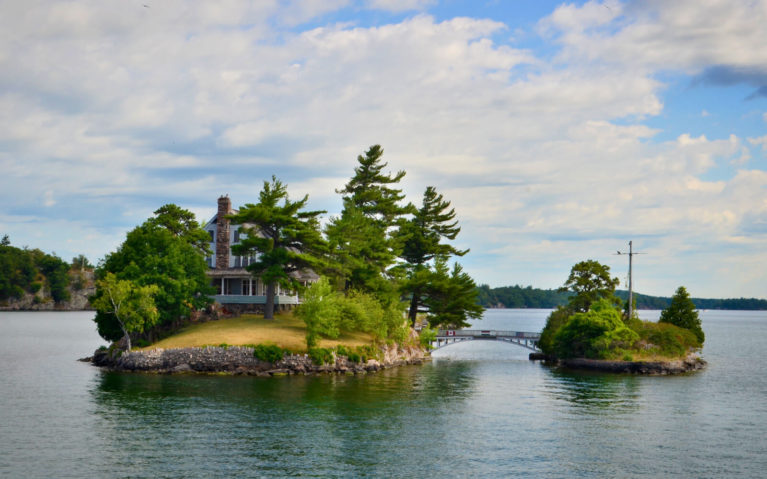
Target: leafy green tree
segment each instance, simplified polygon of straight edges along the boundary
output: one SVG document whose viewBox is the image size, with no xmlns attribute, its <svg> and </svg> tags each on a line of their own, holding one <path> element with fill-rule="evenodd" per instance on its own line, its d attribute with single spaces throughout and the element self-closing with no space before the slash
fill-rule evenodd
<svg viewBox="0 0 767 479">
<path fill-rule="evenodd" d="M 273 176 L 271 183 L 265 181 L 257 204 L 247 204 L 240 208 L 238 213 L 229 217 L 233 222 L 240 224 L 248 236 L 232 247 L 234 253 L 240 255 L 258 253 L 256 261 L 246 268 L 254 275 L 258 277 L 267 285 L 264 318 L 273 319 L 276 285 L 295 290 L 301 289 L 302 285 L 294 273 L 312 269 L 316 271 L 324 269 L 324 261 L 327 251 L 327 244 L 320 234 L 318 216 L 326 211 L 302 211 L 308 201 L 308 194 L 298 201 L 290 201 L 286 186 Z"/>
<path fill-rule="evenodd" d="M 424 303 L 429 310 L 428 319 L 429 323 L 432 327 L 461 328 L 469 326 L 469 318 L 477 319 L 481 318 L 484 308 L 477 303 L 477 287 L 473 280 L 462 268 L 458 263 L 454 263 L 452 270 L 448 268 L 446 259 L 438 256 L 435 260 L 434 269 L 426 274 L 423 284 L 425 295 Z"/>
<path fill-rule="evenodd" d="M 705 336 L 701 326 L 701 321 L 697 312 L 694 304 L 684 286 L 680 286 L 671 300 L 671 304 L 661 312 L 660 322 L 670 323 L 676 326 L 692 331 L 702 346 Z"/>
<path fill-rule="evenodd" d="M 21 298 L 26 291 L 30 290 L 37 274 L 37 269 L 33 257 L 28 250 L 17 248 L 8 244 L 0 244 L 0 300 L 5 300 L 9 298 Z"/>
<path fill-rule="evenodd" d="M 168 230 L 171 234 L 184 240 L 199 250 L 203 256 L 210 256 L 212 253 L 209 246 L 210 238 L 209 234 L 201 228 L 193 213 L 176 205 L 171 203 L 161 207 L 154 212 L 154 217 L 147 220 L 150 224 L 162 227 Z"/>
<path fill-rule="evenodd" d="M 150 219 L 127 234 L 125 240 L 117 250 L 107 255 L 96 272 L 96 278 L 103 279 L 108 273 L 112 273 L 120 280 L 129 280 L 140 286 L 156 285 L 159 290 L 153 297 L 160 316 L 153 327 L 145 331 L 151 337 L 157 328 L 176 328 L 184 318 L 188 317 L 191 311 L 201 309 L 210 303 L 209 295 L 212 291 L 206 274 L 207 266 L 202 252 L 182 236 L 175 235 L 165 227 Z M 113 315 L 97 311 L 95 319 L 99 332 L 104 339 L 115 341 L 122 337 L 122 331 Z M 96 301 L 104 295 L 103 289 L 97 288 L 96 293 L 91 301 Z"/>
<path fill-rule="evenodd" d="M 554 335 L 554 351 L 559 358 L 572 358 L 581 357 L 597 359 L 606 359 L 619 355 L 627 349 L 630 349 L 639 338 L 638 334 L 630 329 L 623 323 L 620 312 L 608 299 L 603 298 L 594 302 L 588 311 L 575 313 L 567 321 Z"/>
<path fill-rule="evenodd" d="M 53 255 L 41 254 L 37 262 L 40 271 L 45 275 L 47 284 L 52 298 L 57 302 L 66 301 L 70 299 L 70 294 L 68 289 L 69 283 L 69 277 L 68 273 L 70 265 L 56 256 Z"/>
<path fill-rule="evenodd" d="M 410 281 L 406 281 L 404 285 L 404 292 L 411 297 L 408 317 L 414 325 L 418 310 L 424 301 L 422 283 L 419 279 L 419 275 L 429 262 L 437 256 L 447 257 L 452 255 L 463 256 L 470 250 L 458 250 L 451 245 L 441 242 L 445 240 L 454 240 L 460 231 L 454 209 L 450 207 L 450 202 L 444 200 L 442 195 L 437 193 L 435 187 L 429 186 L 425 190 L 421 207 L 415 213 L 410 220 L 401 222 L 401 226 L 397 232 L 396 237 L 401 244 L 400 258 L 406 261 Z"/>
<path fill-rule="evenodd" d="M 334 289 L 327 278 L 321 276 L 320 280 L 311 285 L 305 292 L 302 304 L 296 309 L 295 313 L 306 325 L 306 341 L 308 349 L 316 347 L 320 336 L 336 338 L 340 335 L 341 305 L 342 297 Z"/>
<path fill-rule="evenodd" d="M 572 268 L 569 277 L 559 291 L 563 292 L 568 291 L 574 293 L 569 299 L 568 307 L 574 312 L 585 312 L 589 310 L 593 302 L 605 298 L 617 305 L 620 301 L 614 294 L 615 288 L 620 283 L 617 277 L 611 279 L 609 267 L 593 260 L 587 260 L 575 264 Z"/>
<path fill-rule="evenodd" d="M 571 310 L 563 306 L 559 306 L 555 310 L 551 312 L 547 318 L 545 326 L 541 333 L 541 337 L 537 344 L 543 353 L 550 355 L 556 355 L 554 343 L 554 337 L 559 330 L 569 319 L 572 314 L 573 314 Z"/>
<path fill-rule="evenodd" d="M 8 235 L 6 234 L 5 234 L 0 241 L 0 246 L 10 246 L 11 243 Z"/>
<path fill-rule="evenodd" d="M 153 284 L 145 286 L 141 286 L 130 280 L 119 280 L 116 275 L 110 272 L 102 279 L 97 282 L 97 288 L 103 293 L 91 303 L 99 314 L 111 316 L 120 328 L 126 341 L 128 351 L 131 351 L 131 339 L 130 334 L 135 332 L 140 333 L 157 323 L 159 316 L 153 297 L 158 293 L 159 289 L 157 285 Z"/>
</svg>

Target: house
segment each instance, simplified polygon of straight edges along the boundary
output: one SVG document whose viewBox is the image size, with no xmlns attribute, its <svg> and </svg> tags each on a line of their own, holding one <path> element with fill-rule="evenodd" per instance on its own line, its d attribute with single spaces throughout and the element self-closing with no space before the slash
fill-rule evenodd
<svg viewBox="0 0 767 479">
<path fill-rule="evenodd" d="M 218 200 L 217 213 L 202 227 L 210 236 L 210 247 L 214 254 L 206 259 L 209 267 L 207 273 L 216 292 L 214 297 L 215 301 L 231 310 L 242 311 L 261 311 L 266 301 L 266 285 L 259 279 L 254 277 L 246 268 L 256 260 L 256 256 L 237 256 L 232 253 L 231 247 L 239 243 L 241 237 L 247 236 L 243 229 L 253 225 L 241 225 L 233 224 L 225 216 L 238 213 L 231 206 L 231 199 L 227 196 L 221 196 Z M 275 309 L 289 309 L 300 303 L 300 297 L 296 292 L 283 289 L 276 285 Z M 305 285 L 316 281 L 320 278 L 312 270 L 296 276 Z"/>
</svg>

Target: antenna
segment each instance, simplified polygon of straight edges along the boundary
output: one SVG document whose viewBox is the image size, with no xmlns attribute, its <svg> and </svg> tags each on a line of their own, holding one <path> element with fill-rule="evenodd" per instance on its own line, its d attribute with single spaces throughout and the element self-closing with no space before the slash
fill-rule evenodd
<svg viewBox="0 0 767 479">
<path fill-rule="evenodd" d="M 624 252 L 618 251 L 614 254 L 619 255 L 629 255 L 629 300 L 629 312 L 628 317 L 630 320 L 633 316 L 633 292 L 632 269 L 633 255 L 643 254 L 647 253 L 633 252 L 633 241 L 629 241 L 629 252 Z"/>
</svg>

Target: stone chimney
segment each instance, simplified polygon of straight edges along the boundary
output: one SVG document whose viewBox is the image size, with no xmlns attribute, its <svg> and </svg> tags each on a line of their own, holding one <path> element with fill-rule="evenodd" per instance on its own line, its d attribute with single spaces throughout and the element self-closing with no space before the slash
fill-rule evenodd
<svg viewBox="0 0 767 479">
<path fill-rule="evenodd" d="M 227 196 L 221 196 L 218 200 L 218 207 L 215 249 L 216 257 L 216 269 L 225 269 L 229 267 L 230 249 L 230 220 L 224 217 L 232 213 L 231 204 L 231 199 Z"/>
</svg>

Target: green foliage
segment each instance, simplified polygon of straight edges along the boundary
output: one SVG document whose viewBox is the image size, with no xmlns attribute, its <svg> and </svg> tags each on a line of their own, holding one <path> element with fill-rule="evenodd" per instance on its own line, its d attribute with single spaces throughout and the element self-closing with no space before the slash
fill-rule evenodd
<svg viewBox="0 0 767 479">
<path fill-rule="evenodd" d="M 195 215 L 191 212 L 171 203 L 165 205 L 154 211 L 154 216 L 147 221 L 148 224 L 164 228 L 174 236 L 180 238 L 197 249 L 202 256 L 208 256 L 212 254 L 209 246 L 210 236 L 199 224 L 196 220 Z"/>
<path fill-rule="evenodd" d="M 557 290 L 532 288 L 532 286 L 523 287 L 518 285 L 493 288 L 485 284 L 478 287 L 478 303 L 484 307 L 525 308 L 537 308 L 546 309 L 566 305 L 569 297 L 571 293 Z"/>
<path fill-rule="evenodd" d="M 117 250 L 106 257 L 96 272 L 96 277 L 103 279 L 108 273 L 112 273 L 120 280 L 130 281 L 139 286 L 156 286 L 159 291 L 153 296 L 159 315 L 156 328 L 149 329 L 177 327 L 179 320 L 189 316 L 190 311 L 201 309 L 209 304 L 211 288 L 206 274 L 207 266 L 200 250 L 182 236 L 178 236 L 152 218 L 128 233 L 124 242 Z M 98 311 L 95 318 L 99 333 L 105 339 L 114 341 L 119 339 L 123 334 L 113 315 Z M 96 294 L 91 298 L 92 302 L 104 296 L 104 291 L 97 286 Z"/>
<path fill-rule="evenodd" d="M 469 318 L 480 319 L 484 310 L 477 302 L 477 292 L 476 285 L 473 280 L 462 268 L 458 263 L 454 263 L 452 271 L 449 271 L 445 258 L 440 257 L 435 260 L 434 269 L 426 273 L 424 282 L 422 287 L 425 295 L 423 302 L 428 308 L 428 322 L 433 327 L 442 327 L 450 329 L 455 329 L 469 326 Z"/>
<path fill-rule="evenodd" d="M 546 321 L 546 324 L 542 332 L 538 345 L 542 352 L 549 355 L 556 355 L 554 340 L 556 334 L 559 330 L 568 320 L 572 313 L 570 310 L 564 307 L 560 306 L 549 314 Z"/>
<path fill-rule="evenodd" d="M 594 303 L 589 311 L 575 313 L 570 318 L 555 334 L 553 344 L 556 355 L 561 358 L 567 358 L 582 357 L 600 359 L 619 357 L 639 339 L 639 335 L 627 327 L 623 322 L 619 311 L 606 299 L 600 299 Z"/>
<path fill-rule="evenodd" d="M 419 336 L 420 345 L 428 350 L 432 348 L 432 342 L 436 340 L 438 330 L 426 327 L 421 330 Z"/>
<path fill-rule="evenodd" d="M 402 221 L 395 237 L 401 246 L 399 257 L 406 261 L 406 268 L 410 279 L 404 283 L 403 292 L 411 298 L 410 307 L 408 315 L 413 324 L 420 308 L 425 302 L 425 293 L 420 276 L 426 264 L 437 257 L 446 258 L 453 255 L 464 256 L 469 250 L 458 250 L 449 244 L 442 243 L 442 240 L 454 240 L 460 231 L 454 209 L 450 208 L 450 202 L 444 200 L 442 195 L 437 193 L 434 187 L 428 186 L 424 194 L 422 205 L 409 221 Z"/>
<path fill-rule="evenodd" d="M 70 296 L 68 288 L 70 280 L 68 274 L 69 265 L 56 256 L 44 253 L 38 249 L 22 249 L 11 246 L 9 240 L 0 245 L 0 300 L 12 298 L 20 298 L 26 293 L 37 293 L 41 288 L 41 280 L 45 284 L 54 301 L 59 302 L 69 300 Z"/>
<path fill-rule="evenodd" d="M 97 282 L 97 288 L 102 294 L 91 301 L 98 315 L 114 319 L 127 341 L 127 350 L 130 351 L 131 347 L 130 333 L 136 332 L 141 333 L 156 323 L 160 316 L 155 305 L 154 297 L 159 291 L 158 286 L 153 284 L 143 286 L 129 280 L 120 280 L 115 274 L 108 272 L 105 277 Z"/>
<path fill-rule="evenodd" d="M 341 316 L 343 297 L 335 291 L 327 279 L 322 277 L 305 291 L 302 303 L 295 311 L 295 315 L 306 323 L 306 337 L 307 347 L 311 349 L 317 345 L 320 336 L 332 338 L 337 338 L 340 334 L 342 314 Z"/>
<path fill-rule="evenodd" d="M 298 201 L 290 201 L 286 186 L 272 175 L 272 182 L 263 182 L 263 188 L 259 195 L 259 204 L 245 204 L 236 215 L 232 215 L 230 219 L 240 225 L 251 224 L 252 228 L 243 228 L 247 236 L 231 249 L 237 255 L 252 255 L 257 253 L 257 260 L 246 268 L 267 285 L 267 302 L 265 308 L 265 318 L 273 319 L 275 290 L 274 285 L 278 284 L 290 290 L 300 290 L 303 286 L 293 273 L 311 269 L 319 272 L 324 269 L 324 259 L 327 254 L 327 244 L 320 234 L 318 216 L 325 211 L 302 211 L 308 201 L 308 194 Z"/>
<path fill-rule="evenodd" d="M 615 288 L 619 283 L 618 278 L 611 278 L 608 266 L 599 263 L 593 260 L 587 260 L 578 263 L 572 267 L 570 274 L 564 285 L 560 288 L 561 292 L 569 291 L 573 293 L 569 300 L 568 306 L 572 311 L 585 312 L 589 310 L 592 303 L 601 299 L 605 298 L 618 305 L 620 301 L 614 295 Z"/>
<path fill-rule="evenodd" d="M 376 339 L 402 342 L 407 338 L 409 330 L 403 316 L 404 304 L 392 298 L 377 298 L 369 294 L 356 291 L 343 292 L 335 291 L 329 281 L 323 277 L 306 290 L 302 304 L 294 312 L 307 325 L 307 347 L 311 348 L 317 345 L 320 337 L 337 338 L 342 331 L 359 331 L 372 334 Z"/>
<path fill-rule="evenodd" d="M 275 363 L 283 359 L 287 351 L 274 344 L 260 344 L 255 346 L 254 347 L 254 356 L 261 361 L 272 363 Z"/>
<path fill-rule="evenodd" d="M 695 335 L 701 346 L 705 340 L 705 336 L 701 326 L 701 321 L 697 312 L 694 304 L 685 288 L 681 285 L 672 298 L 670 306 L 661 312 L 660 322 L 670 323 L 682 328 L 692 331 Z"/>
<path fill-rule="evenodd" d="M 309 348 L 308 352 L 309 356 L 314 364 L 319 365 L 328 364 L 333 363 L 335 359 L 333 350 L 326 348 Z"/>
<path fill-rule="evenodd" d="M 699 348 L 702 346 L 693 332 L 687 329 L 681 328 L 669 323 L 659 322 L 658 323 L 652 322 L 639 321 L 631 326 L 639 335 L 641 344 L 644 349 L 648 353 L 669 357 L 680 357 L 685 355 L 691 350 Z"/>
</svg>

